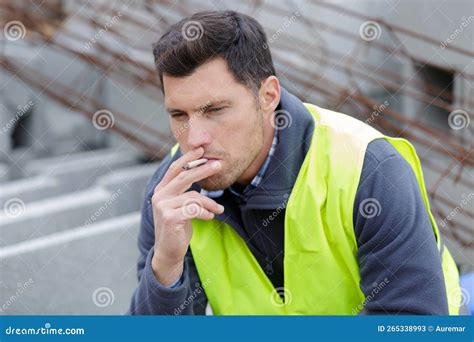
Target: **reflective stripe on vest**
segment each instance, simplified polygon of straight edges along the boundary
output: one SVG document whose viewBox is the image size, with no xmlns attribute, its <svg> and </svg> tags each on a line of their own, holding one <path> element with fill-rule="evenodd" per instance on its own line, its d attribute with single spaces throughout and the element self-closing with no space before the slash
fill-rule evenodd
<svg viewBox="0 0 474 342">
<path fill-rule="evenodd" d="M 317 107 L 310 104 L 304 104 L 315 119 L 315 128 L 310 146 L 288 200 L 280 206 L 286 205 L 284 239 L 284 288 L 275 289 L 244 241 L 231 226 L 217 220 L 193 220 L 193 235 L 190 245 L 199 276 L 214 314 L 219 315 L 278 315 L 282 314 L 343 315 L 357 314 L 363 307 L 366 299 L 359 286 L 360 278 L 358 262 L 356 257 L 357 246 L 353 222 L 353 208 L 367 146 L 373 140 L 383 138 L 392 144 L 411 166 L 417 178 L 424 201 L 428 211 L 441 256 L 450 314 L 459 314 L 461 295 L 458 270 L 446 246 L 442 251 L 439 233 L 435 220 L 430 210 L 419 160 L 412 145 L 404 139 L 387 137 L 371 127 L 349 116 Z M 376 285 L 382 292 L 384 287 L 391 286 L 390 279 L 383 279 Z M 376 208 L 376 210 L 389 210 L 389 208 Z M 279 295 L 284 294 L 284 302 Z M 176 145 L 172 153 L 178 149 Z"/>
</svg>

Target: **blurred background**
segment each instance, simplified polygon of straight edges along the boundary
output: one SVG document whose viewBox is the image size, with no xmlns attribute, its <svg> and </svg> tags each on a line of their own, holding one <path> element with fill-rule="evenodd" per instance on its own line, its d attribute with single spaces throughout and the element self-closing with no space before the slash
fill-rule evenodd
<svg viewBox="0 0 474 342">
<path fill-rule="evenodd" d="M 146 183 L 174 143 L 153 63 L 152 45 L 170 24 L 197 11 L 209 9 L 234 9 L 255 17 L 264 26 L 281 84 L 304 101 L 352 115 L 389 135 L 407 138 L 415 145 L 422 162 L 432 208 L 443 236 L 463 275 L 462 303 L 471 307 L 472 275 L 474 268 L 474 156 L 473 152 L 474 74 L 474 4 L 473 0 L 271 1 L 180 1 L 138 0 L 132 1 L 0 0 L 0 314 L 124 314 L 136 285 L 137 237 L 140 217 L 139 213 Z M 200 34 L 197 26 L 188 34 Z"/>
</svg>

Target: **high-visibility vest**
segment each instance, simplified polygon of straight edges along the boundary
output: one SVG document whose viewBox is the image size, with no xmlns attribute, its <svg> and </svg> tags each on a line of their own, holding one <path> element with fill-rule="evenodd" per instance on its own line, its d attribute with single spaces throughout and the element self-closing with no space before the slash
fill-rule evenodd
<svg viewBox="0 0 474 342">
<path fill-rule="evenodd" d="M 286 205 L 284 224 L 284 287 L 275 289 L 244 241 L 232 227 L 216 219 L 208 221 L 192 219 L 193 233 L 190 246 L 200 279 L 214 314 L 219 315 L 345 315 L 358 314 L 367 299 L 360 289 L 360 274 L 356 254 L 358 249 L 353 222 L 354 203 L 367 147 L 371 141 L 382 138 L 390 142 L 411 166 L 418 182 L 436 239 L 442 263 L 450 314 L 459 314 L 461 295 L 458 272 L 453 259 L 447 248 L 442 245 L 440 234 L 430 208 L 422 174 L 422 169 L 414 148 L 407 140 L 385 136 L 377 130 L 354 118 L 309 104 L 304 104 L 315 119 L 315 128 L 310 146 Z M 377 285 L 382 292 L 384 287 L 392 286 L 389 279 L 383 279 Z M 390 208 L 378 208 L 375 200 L 373 210 L 390 210 Z"/>
</svg>

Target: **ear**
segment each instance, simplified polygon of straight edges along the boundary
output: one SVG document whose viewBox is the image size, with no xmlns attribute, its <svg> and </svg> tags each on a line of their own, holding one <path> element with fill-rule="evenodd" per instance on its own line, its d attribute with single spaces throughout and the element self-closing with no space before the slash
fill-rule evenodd
<svg viewBox="0 0 474 342">
<path fill-rule="evenodd" d="M 272 75 L 267 78 L 261 82 L 261 86 L 259 91 L 259 95 L 260 107 L 264 114 L 272 114 L 277 107 L 280 101 L 281 94 L 281 90 L 278 78 Z"/>
</svg>

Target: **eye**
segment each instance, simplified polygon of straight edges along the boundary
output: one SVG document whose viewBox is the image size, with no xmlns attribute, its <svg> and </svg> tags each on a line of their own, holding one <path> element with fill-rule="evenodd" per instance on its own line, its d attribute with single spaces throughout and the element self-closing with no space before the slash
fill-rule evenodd
<svg viewBox="0 0 474 342">
<path fill-rule="evenodd" d="M 223 109 L 225 108 L 223 107 L 219 107 L 215 108 L 212 108 L 207 111 L 211 112 L 218 112 Z"/>
<path fill-rule="evenodd" d="M 171 116 L 173 119 L 180 120 L 185 119 L 186 114 L 182 113 L 174 113 L 176 114 L 172 114 Z"/>
</svg>

